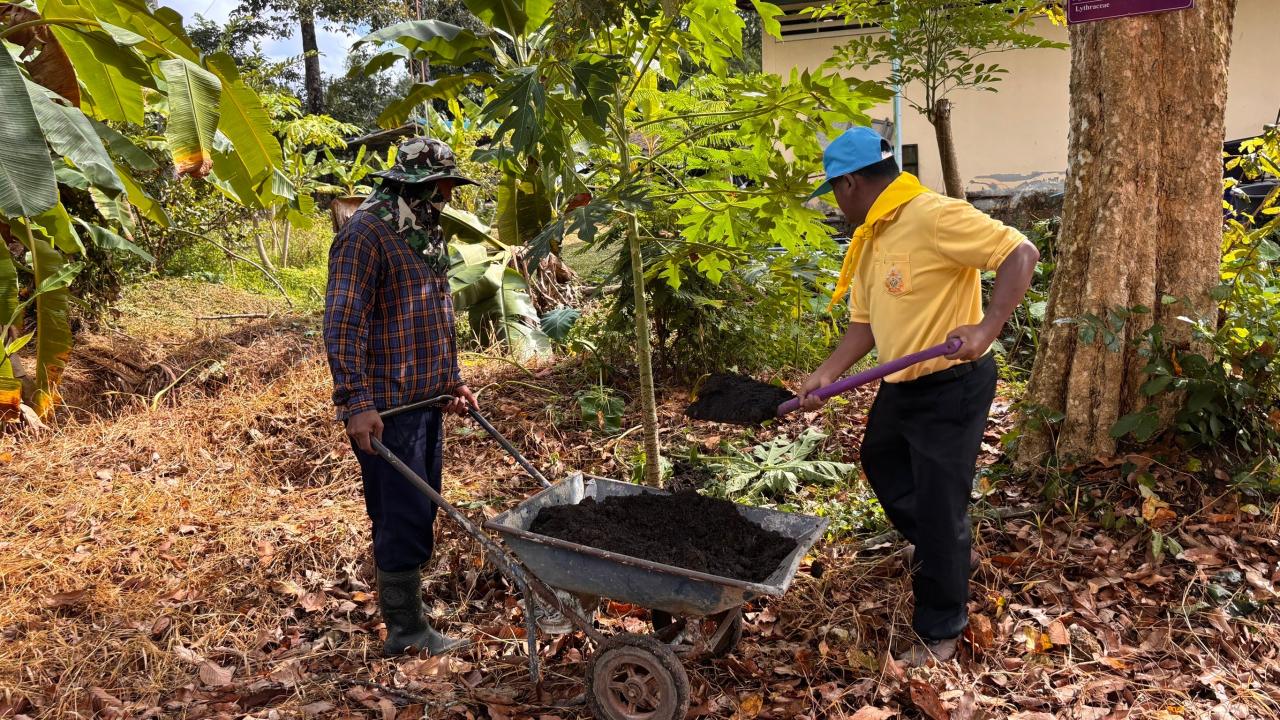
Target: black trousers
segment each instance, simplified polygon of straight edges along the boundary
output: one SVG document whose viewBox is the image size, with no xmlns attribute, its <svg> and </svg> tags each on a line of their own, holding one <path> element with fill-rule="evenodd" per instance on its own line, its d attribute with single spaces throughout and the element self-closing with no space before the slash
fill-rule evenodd
<svg viewBox="0 0 1280 720">
<path fill-rule="evenodd" d="M 431 558 L 433 550 L 433 527 L 437 506 L 381 457 L 355 449 L 361 468 L 366 509 L 371 521 L 375 564 L 383 572 L 401 572 L 420 568 Z M 442 415 L 440 409 L 427 409 L 394 416 L 385 420 L 382 440 L 385 446 L 437 491 L 441 490 L 443 443 Z"/>
<path fill-rule="evenodd" d="M 968 509 L 979 448 L 995 391 L 997 371 L 993 357 L 989 354 L 976 361 L 944 370 L 912 381 L 881 384 L 869 416 L 861 452 L 863 469 L 890 522 L 916 547 L 911 577 L 915 602 L 913 628 L 923 638 L 933 640 L 957 637 L 967 625 L 967 606 L 970 571 L 971 533 Z"/>
</svg>

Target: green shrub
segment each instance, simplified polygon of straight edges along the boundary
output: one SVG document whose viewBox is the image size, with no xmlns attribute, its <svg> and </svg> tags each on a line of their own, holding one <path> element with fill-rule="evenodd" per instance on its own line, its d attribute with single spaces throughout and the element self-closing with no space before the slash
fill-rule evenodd
<svg viewBox="0 0 1280 720">
<path fill-rule="evenodd" d="M 1153 401 L 1141 410 L 1121 418 L 1112 429 L 1113 436 L 1149 440 L 1160 427 L 1155 399 L 1169 392 L 1180 392 L 1184 398 L 1174 418 L 1174 428 L 1189 446 L 1211 449 L 1237 470 L 1233 478 L 1239 484 L 1275 491 L 1280 490 L 1280 411 L 1280 359 L 1276 358 L 1280 341 L 1280 242 L 1280 207 L 1274 192 L 1253 217 L 1229 218 L 1225 224 L 1220 268 L 1221 284 L 1212 291 L 1218 306 L 1215 318 L 1179 317 L 1193 326 L 1193 337 L 1203 345 L 1205 352 L 1190 352 L 1165 345 L 1163 328 L 1155 325 L 1142 336 L 1140 353 L 1149 360 L 1144 370 L 1150 375 L 1140 392 Z M 1245 146 L 1252 159 L 1245 167 L 1276 167 L 1280 160 L 1280 131 L 1272 130 L 1265 139 Z M 1181 303 L 1180 299 L 1168 296 L 1161 299 L 1166 304 Z"/>
</svg>

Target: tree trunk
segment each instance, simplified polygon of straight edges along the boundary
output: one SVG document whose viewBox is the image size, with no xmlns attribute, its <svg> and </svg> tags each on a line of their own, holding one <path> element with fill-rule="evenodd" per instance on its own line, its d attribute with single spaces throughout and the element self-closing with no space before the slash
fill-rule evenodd
<svg viewBox="0 0 1280 720">
<path fill-rule="evenodd" d="M 307 112 L 311 114 L 324 114 L 324 108 L 323 87 L 319 51 L 316 33 L 314 13 L 306 12 L 300 16 L 302 46 L 304 57 L 306 104 Z"/>
<path fill-rule="evenodd" d="M 289 263 L 291 232 L 291 223 L 287 216 L 283 219 L 283 237 L 280 255 L 280 267 L 288 267 Z"/>
<path fill-rule="evenodd" d="M 650 331 L 638 218 L 632 212 L 627 219 L 627 242 L 631 266 L 635 320 L 636 348 L 642 406 L 643 437 L 645 452 L 645 481 L 649 486 L 661 487 L 661 463 L 656 410 L 656 400 L 652 366 L 652 355 L 649 335 Z M 626 103 L 618 102 L 617 139 L 619 143 L 621 175 L 620 183 L 626 186 L 631 172 L 630 139 L 624 109 Z"/>
<path fill-rule="evenodd" d="M 928 117 L 934 127 L 944 181 L 946 194 L 954 198 L 965 199 L 965 194 L 958 167 L 958 161 L 951 126 L 951 102 L 947 99 L 943 98 L 936 101 Z"/>
<path fill-rule="evenodd" d="M 1206 317 L 1216 312 L 1210 293 L 1218 281 L 1221 236 L 1222 154 L 1228 64 L 1235 0 L 1201 0 L 1193 9 L 1076 25 L 1071 28 L 1071 108 L 1067 189 L 1055 272 L 1041 340 L 1026 399 L 1027 426 L 1017 452 L 1022 464 L 1040 463 L 1053 453 L 1065 461 L 1114 454 L 1117 444 L 1109 432 L 1119 418 L 1147 405 L 1140 393 L 1146 359 L 1138 352 L 1143 333 L 1156 323 L 1162 327 L 1167 348 L 1191 349 L 1191 328 L 1177 316 Z M 1101 331 L 1091 343 L 1081 338 L 1081 323 L 1061 322 L 1139 306 L 1152 309 L 1150 313 L 1130 315 L 1116 331 L 1119 341 L 1106 348 Z M 1177 398 L 1165 397 L 1158 406 L 1162 422 L 1167 424 Z M 1181 302 L 1163 304 L 1166 295 Z"/>
<path fill-rule="evenodd" d="M 420 61 L 408 60 L 411 75 L 416 75 L 417 82 L 428 83 L 431 79 L 431 67 L 430 62 L 426 57 Z M 431 105 L 431 99 L 425 99 L 420 107 L 421 114 L 426 124 L 425 133 L 430 137 Z M 417 20 L 425 19 L 421 0 L 415 0 L 415 13 Z"/>
<path fill-rule="evenodd" d="M 256 216 L 253 221 L 254 229 L 253 233 L 257 252 L 262 265 L 268 272 L 275 273 L 275 268 L 270 259 L 271 254 L 267 248 L 263 238 L 263 233 L 261 229 L 259 220 Z M 274 221 L 272 224 L 273 237 L 274 239 Z"/>
</svg>

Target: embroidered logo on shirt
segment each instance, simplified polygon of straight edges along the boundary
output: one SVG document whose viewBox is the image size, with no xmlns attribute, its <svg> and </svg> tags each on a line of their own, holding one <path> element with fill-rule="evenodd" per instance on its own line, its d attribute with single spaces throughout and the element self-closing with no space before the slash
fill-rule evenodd
<svg viewBox="0 0 1280 720">
<path fill-rule="evenodd" d="M 904 279 L 900 270 L 895 266 L 890 268 L 885 279 L 885 285 L 886 289 L 890 294 L 895 295 L 901 294 L 905 288 Z"/>
</svg>

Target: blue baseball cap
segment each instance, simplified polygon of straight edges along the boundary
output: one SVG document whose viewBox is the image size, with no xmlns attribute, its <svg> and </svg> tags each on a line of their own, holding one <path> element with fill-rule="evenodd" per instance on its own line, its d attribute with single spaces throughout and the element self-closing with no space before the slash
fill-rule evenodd
<svg viewBox="0 0 1280 720">
<path fill-rule="evenodd" d="M 826 180 L 809 197 L 814 198 L 832 191 L 831 180 L 867 167 L 888 158 L 893 157 L 893 150 L 889 143 L 871 127 L 855 126 L 841 134 L 826 147 L 823 158 Z"/>
</svg>

